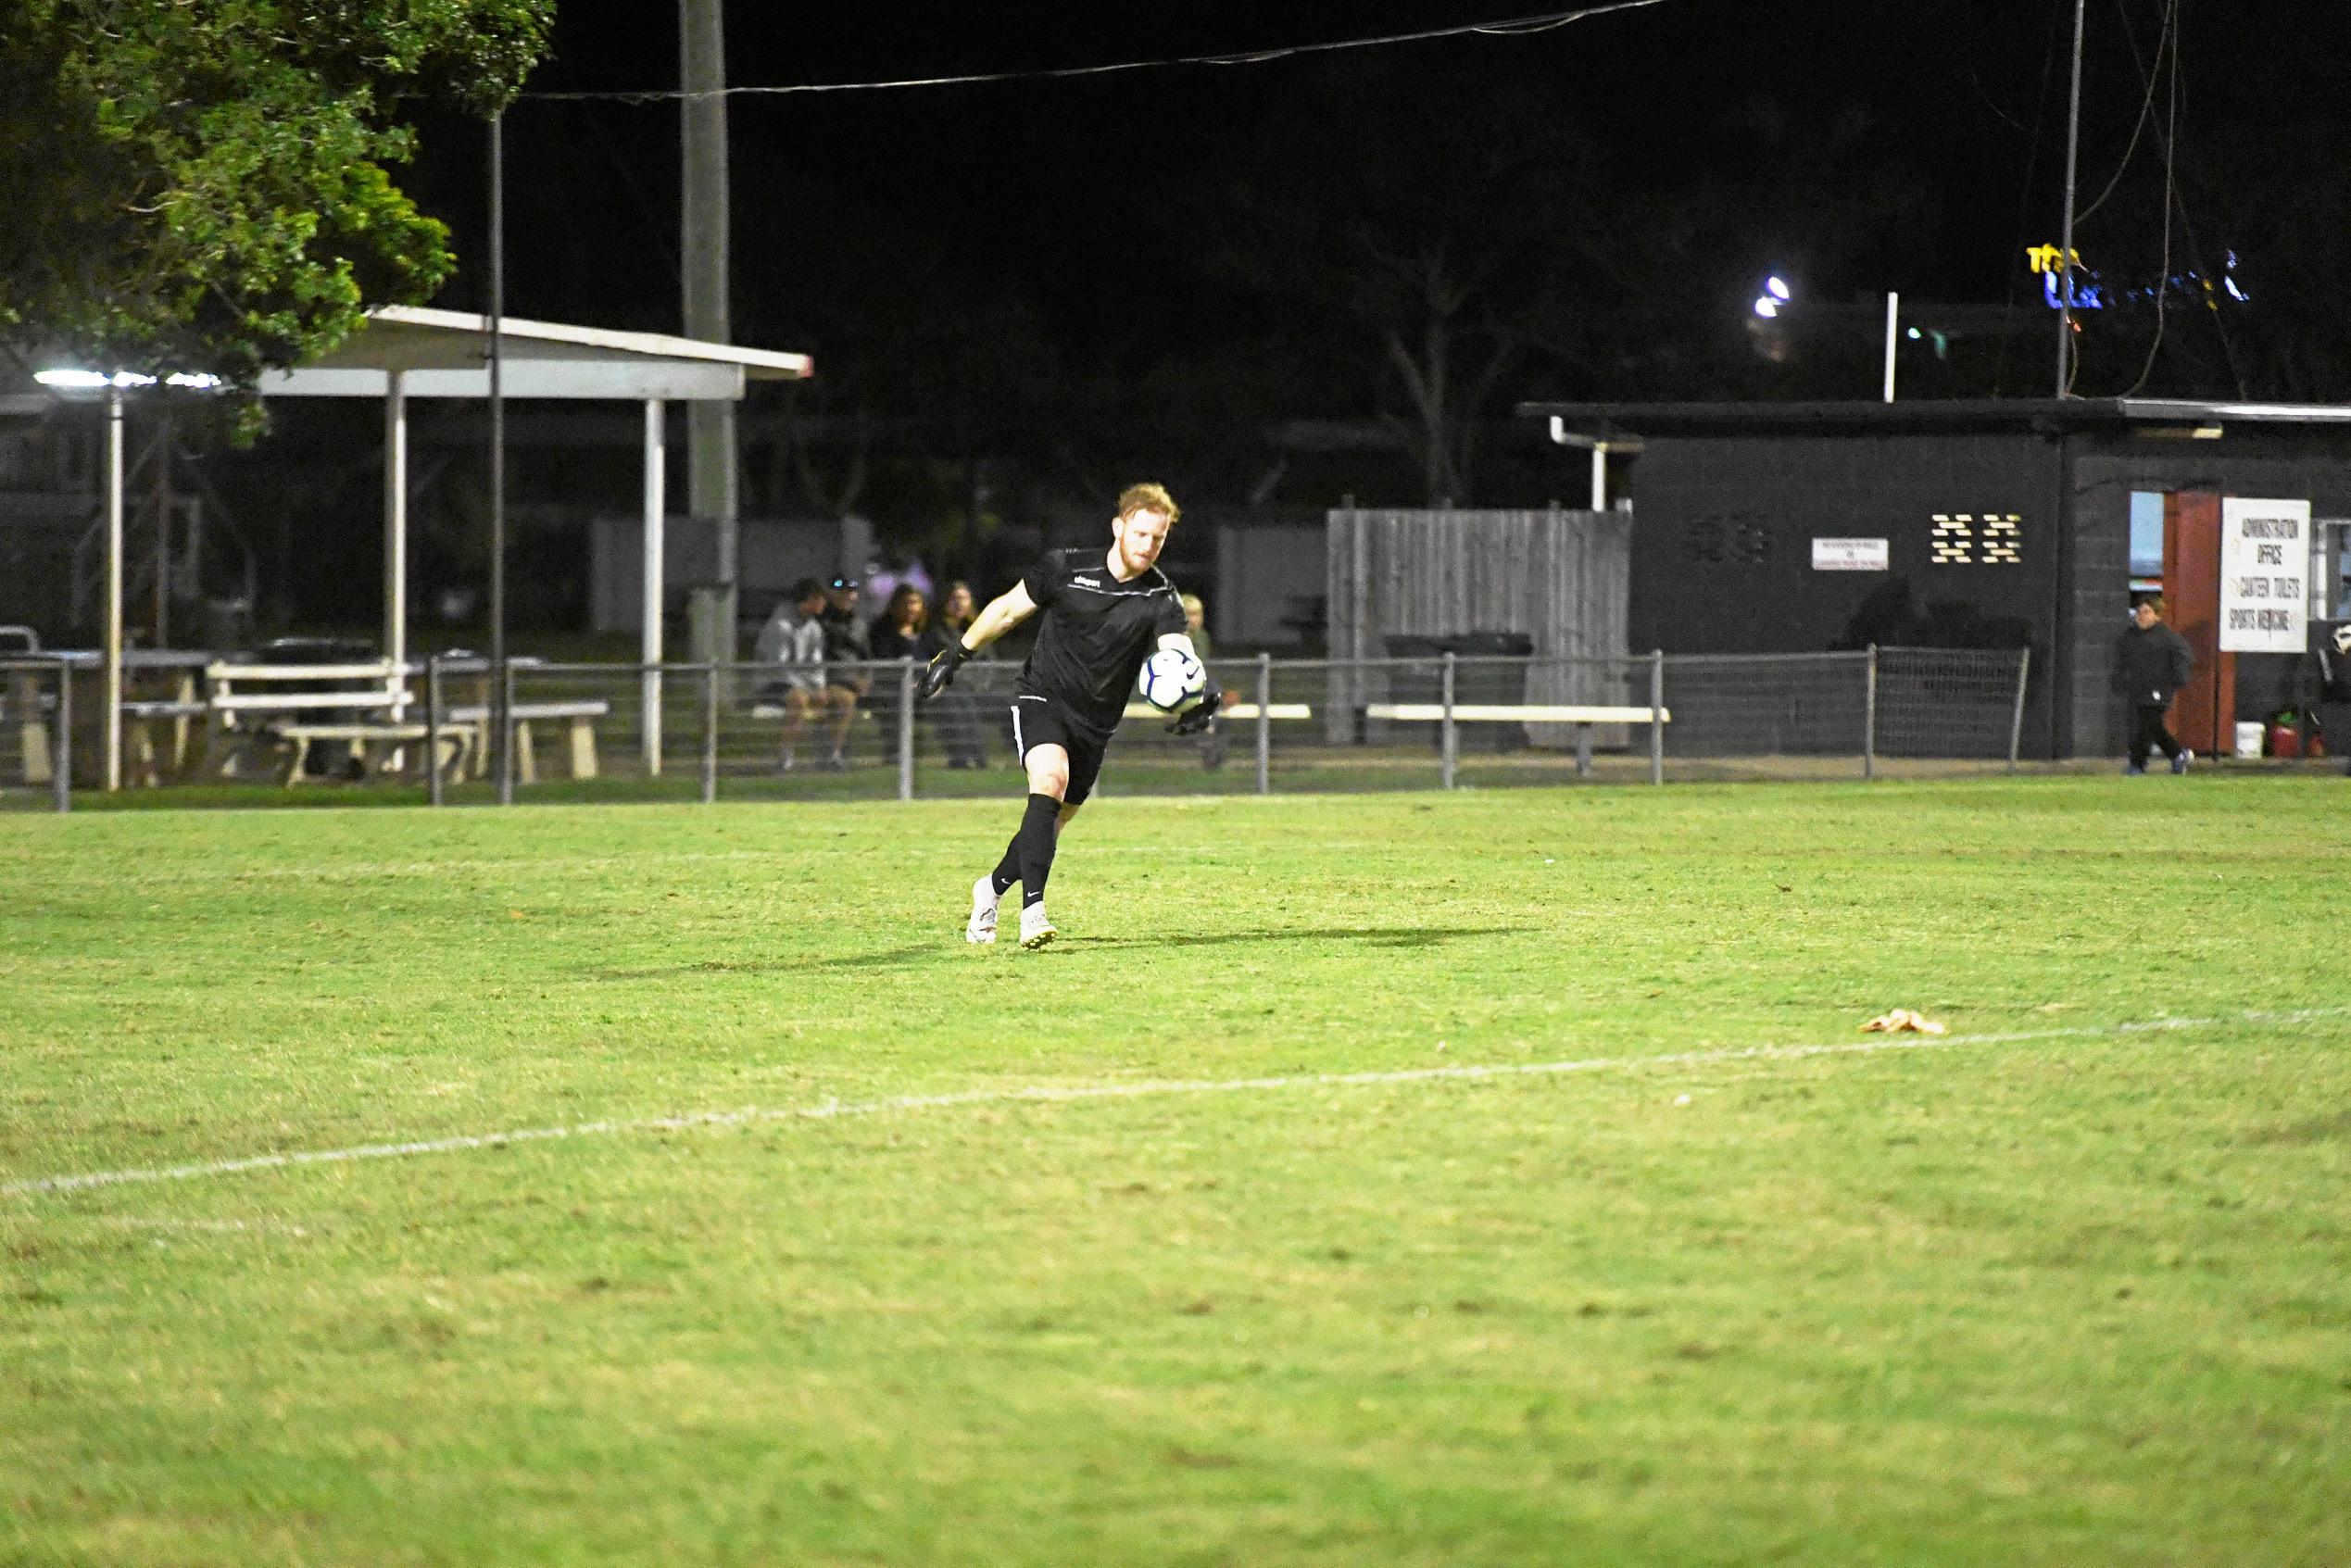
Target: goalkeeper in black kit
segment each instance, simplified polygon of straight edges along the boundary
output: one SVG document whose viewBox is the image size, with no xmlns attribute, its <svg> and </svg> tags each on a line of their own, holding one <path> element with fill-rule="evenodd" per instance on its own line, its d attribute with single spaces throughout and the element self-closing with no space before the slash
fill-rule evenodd
<svg viewBox="0 0 2351 1568">
<path fill-rule="evenodd" d="M 1045 613 L 1033 648 L 1016 681 L 1012 717 L 1015 750 L 1027 774 L 1027 809 L 998 868 L 974 884 L 965 937 L 972 944 L 995 941 L 999 900 L 1015 881 L 1022 885 L 1021 947 L 1041 948 L 1057 935 L 1043 901 L 1059 834 L 1091 793 L 1109 742 L 1145 660 L 1161 647 L 1193 653 L 1179 595 L 1155 563 L 1180 512 L 1164 487 L 1139 483 L 1120 495 L 1108 552 L 1084 547 L 1052 552 L 1032 567 L 1018 584 L 987 605 L 964 633 L 932 659 L 920 693 L 925 700 L 948 688 L 964 659 L 1040 609 Z M 1194 734 L 1205 728 L 1222 702 L 1213 688 L 1170 726 L 1175 734 Z"/>
</svg>

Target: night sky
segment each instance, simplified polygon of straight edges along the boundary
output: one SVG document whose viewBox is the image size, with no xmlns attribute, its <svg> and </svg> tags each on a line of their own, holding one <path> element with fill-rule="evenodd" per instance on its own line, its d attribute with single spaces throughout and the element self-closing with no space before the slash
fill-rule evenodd
<svg viewBox="0 0 2351 1568">
<path fill-rule="evenodd" d="M 1457 93 L 1504 82 L 1540 91 L 1604 156 L 1620 187 L 1704 176 L 1735 182 L 1773 215 L 1770 224 L 1707 255 L 1658 260 L 1687 271 L 1694 308 L 1735 307 L 1763 270 L 1789 270 L 1820 298 L 1860 298 L 1891 287 L 1924 298 L 2001 302 L 2019 288 L 2023 245 L 2056 237 L 2070 4 L 2048 0 L 1666 0 L 1532 36 L 1473 36 L 1235 66 L 1176 66 L 1103 77 L 788 96 L 737 95 L 731 103 L 738 336 L 793 347 L 787 250 L 847 242 L 886 247 L 899 231 L 938 246 L 974 291 L 1012 290 L 1041 311 L 1056 341 L 1078 356 L 1151 337 L 1218 333 L 1218 292 L 1183 265 L 1184 234 L 1167 232 L 1162 204 L 1243 157 L 1268 118 L 1310 90 L 1356 92 L 1406 121 L 1444 116 Z M 1040 69 L 1265 47 L 1500 19 L 1524 9 L 1443 0 L 1338 6 L 1160 5 L 1120 13 L 1075 6 L 796 7 L 736 3 L 729 19 L 729 82 L 751 85 Z M 527 100 L 509 115 L 511 311 L 676 330 L 677 107 Z M 2182 148 L 2210 152 L 2246 123 L 2340 117 L 2341 47 L 2310 25 L 2338 6 L 2307 3 L 2232 6 L 2181 4 Z M 678 67 L 673 6 L 564 0 L 553 56 L 530 84 L 537 92 L 674 87 Z M 2165 0 L 2097 0 L 2092 6 L 2081 172 L 2085 201 L 2111 177 L 2138 117 Z M 412 187 L 457 230 L 467 270 L 441 302 L 471 306 L 482 297 L 482 132 L 466 123 L 430 119 Z M 1861 140 L 1874 171 L 1907 198 L 1875 232 L 1815 232 L 1804 211 L 1824 144 Z M 2081 238 L 2131 249 L 2151 224 L 2163 174 L 2154 137 L 2143 134 L 2131 175 Z M 2228 191 L 2181 190 L 2218 248 Z M 2106 252 L 2152 274 L 2160 257 Z"/>
</svg>

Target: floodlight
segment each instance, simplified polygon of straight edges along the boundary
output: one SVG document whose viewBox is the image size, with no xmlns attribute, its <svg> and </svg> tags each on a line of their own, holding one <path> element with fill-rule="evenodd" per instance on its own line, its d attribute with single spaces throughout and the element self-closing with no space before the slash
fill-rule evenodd
<svg viewBox="0 0 2351 1568">
<path fill-rule="evenodd" d="M 1770 296 L 1780 302 L 1788 302 L 1792 297 L 1789 286 L 1780 277 L 1774 275 L 1767 279 L 1766 288 Z"/>
<path fill-rule="evenodd" d="M 1776 318 L 1779 312 L 1779 303 L 1767 294 L 1757 298 L 1754 305 L 1754 312 L 1757 317 L 1767 320 Z"/>
</svg>

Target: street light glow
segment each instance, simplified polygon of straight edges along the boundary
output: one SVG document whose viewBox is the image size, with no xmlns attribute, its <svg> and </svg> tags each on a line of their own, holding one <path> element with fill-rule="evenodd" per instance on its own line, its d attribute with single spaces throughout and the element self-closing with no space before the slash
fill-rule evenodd
<svg viewBox="0 0 2351 1568">
<path fill-rule="evenodd" d="M 110 373 L 71 369 L 51 369 L 35 371 L 34 380 L 42 385 L 62 390 L 125 389 L 156 385 L 157 377 L 125 370 Z M 209 390 L 223 384 L 219 377 L 203 373 L 174 372 L 164 378 L 165 384 L 174 387 L 195 390 Z"/>
<path fill-rule="evenodd" d="M 1779 312 L 1779 302 L 1767 295 L 1756 299 L 1754 305 L 1754 311 L 1757 317 L 1766 320 L 1776 319 Z"/>
<path fill-rule="evenodd" d="M 1780 277 L 1774 275 L 1767 279 L 1766 288 L 1770 296 L 1779 302 L 1788 302 L 1792 297 L 1789 286 Z"/>
</svg>

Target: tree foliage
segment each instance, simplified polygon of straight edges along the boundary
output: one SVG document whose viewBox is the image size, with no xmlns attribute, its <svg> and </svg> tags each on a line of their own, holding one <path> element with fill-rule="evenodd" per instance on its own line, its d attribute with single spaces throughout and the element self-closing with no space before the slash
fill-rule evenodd
<svg viewBox="0 0 2351 1568">
<path fill-rule="evenodd" d="M 554 0 L 192 0 L 127 5 L 100 0 L 6 0 L 0 4 L 0 332 L 14 346 L 69 352 L 95 368 L 209 372 L 248 391 L 262 370 L 292 365 L 336 345 L 371 305 L 425 301 L 454 268 L 446 229 L 395 186 L 387 169 L 410 157 L 414 138 L 398 116 L 411 103 L 440 103 L 487 116 L 509 102 L 547 46 Z"/>
<path fill-rule="evenodd" d="M 1461 77 L 1397 74 L 1322 82 L 1267 132 L 1232 190 L 1208 193 L 1213 266 L 1243 293 L 1269 296 L 1318 320 L 1389 423 L 1413 454 L 1429 500 L 1466 500 L 1473 490 L 1479 418 L 1537 344 L 1564 332 L 1565 280 L 1589 266 L 1598 170 L 1593 148 L 1569 123 L 1554 96 L 1527 86 L 1492 87 Z"/>
</svg>

